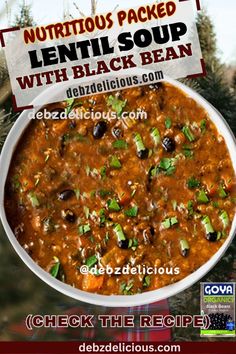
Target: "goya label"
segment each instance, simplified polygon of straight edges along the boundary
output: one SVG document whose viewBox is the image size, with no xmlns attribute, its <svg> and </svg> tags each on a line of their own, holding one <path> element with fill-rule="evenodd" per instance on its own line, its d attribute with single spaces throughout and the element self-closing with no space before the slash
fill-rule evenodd
<svg viewBox="0 0 236 354">
<path fill-rule="evenodd" d="M 206 329 L 201 329 L 201 336 L 235 336 L 235 283 L 201 283 L 201 315 L 208 315 L 210 319 L 210 326 Z"/>
</svg>

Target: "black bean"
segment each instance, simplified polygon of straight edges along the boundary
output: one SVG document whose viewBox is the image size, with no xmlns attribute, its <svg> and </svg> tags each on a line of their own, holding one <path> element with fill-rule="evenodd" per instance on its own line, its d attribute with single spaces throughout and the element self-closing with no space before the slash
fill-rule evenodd
<svg viewBox="0 0 236 354">
<path fill-rule="evenodd" d="M 162 142 L 162 145 L 164 149 L 168 152 L 173 152 L 175 150 L 176 146 L 175 142 L 172 138 L 168 137 L 165 137 Z"/>
<path fill-rule="evenodd" d="M 150 232 L 153 237 L 155 234 L 155 230 L 153 226 L 150 226 Z"/>
<path fill-rule="evenodd" d="M 69 209 L 65 209 L 64 211 L 63 209 L 61 213 L 63 218 L 64 219 L 69 222 L 72 223 L 74 223 L 76 220 L 76 216 L 73 211 Z"/>
<path fill-rule="evenodd" d="M 129 240 L 127 239 L 123 240 L 118 241 L 118 244 L 119 248 L 124 249 L 128 249 L 129 244 Z"/>
<path fill-rule="evenodd" d="M 148 158 L 149 154 L 149 149 L 147 148 L 143 149 L 145 150 L 140 150 L 137 152 L 137 156 L 141 159 L 143 160 Z"/>
<path fill-rule="evenodd" d="M 101 139 L 103 137 L 107 130 L 107 123 L 105 121 L 101 121 L 99 122 L 94 126 L 93 133 L 93 137 L 96 139 Z"/>
<path fill-rule="evenodd" d="M 75 195 L 75 192 L 73 190 L 67 189 L 69 190 L 65 190 L 60 193 L 58 198 L 63 201 L 65 201 L 71 198 Z"/>
<path fill-rule="evenodd" d="M 216 232 L 207 233 L 206 235 L 206 239 L 211 242 L 213 242 L 217 241 L 217 232 L 215 231 Z"/>
<path fill-rule="evenodd" d="M 211 330 L 225 330 L 227 326 L 227 322 L 231 322 L 232 321 L 232 317 L 228 314 L 220 313 L 211 313 L 208 315 L 210 319 L 210 325 L 208 329 Z"/>
<path fill-rule="evenodd" d="M 121 128 L 115 127 L 112 129 L 112 134 L 115 138 L 119 139 L 123 137 L 123 132 Z"/>
<path fill-rule="evenodd" d="M 183 249 L 181 252 L 181 253 L 183 257 L 187 257 L 189 254 L 189 249 Z"/>
</svg>

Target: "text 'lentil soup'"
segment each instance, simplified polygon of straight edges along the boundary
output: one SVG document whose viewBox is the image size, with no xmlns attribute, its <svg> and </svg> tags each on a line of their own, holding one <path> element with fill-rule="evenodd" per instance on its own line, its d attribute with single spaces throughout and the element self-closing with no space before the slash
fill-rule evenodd
<svg viewBox="0 0 236 354">
<path fill-rule="evenodd" d="M 236 210 L 236 183 L 235 174 L 226 144 L 205 110 L 179 89 L 167 82 L 154 85 L 139 87 L 46 106 L 48 111 L 60 113 L 106 112 L 106 119 L 60 119 L 56 120 L 36 119 L 29 124 L 14 153 L 5 188 L 5 208 L 8 221 L 18 241 L 35 262 L 57 279 L 85 291 L 108 295 L 112 294 L 129 295 L 157 289 L 186 277 L 208 261 L 222 245 L 228 236 Z M 156 274 L 98 274 L 98 269 L 108 267 L 113 270 L 124 266 L 162 269 Z M 146 119 L 122 118 L 122 112 L 136 112 L 146 111 Z M 89 269 L 97 266 L 97 273 L 80 274 L 81 265 L 87 265 Z M 117 119 L 112 119 L 112 112 L 117 114 Z"/>
</svg>

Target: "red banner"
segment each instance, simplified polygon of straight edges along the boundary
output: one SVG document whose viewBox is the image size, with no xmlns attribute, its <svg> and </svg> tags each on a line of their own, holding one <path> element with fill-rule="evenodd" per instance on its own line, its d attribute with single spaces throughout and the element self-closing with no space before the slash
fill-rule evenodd
<svg viewBox="0 0 236 354">
<path fill-rule="evenodd" d="M 143 353 L 141 352 L 150 353 L 159 353 L 208 354 L 231 354 L 235 353 L 235 342 L 157 342 L 95 342 L 21 342 L 0 342 L 0 354 L 54 354 L 94 353 Z"/>
</svg>

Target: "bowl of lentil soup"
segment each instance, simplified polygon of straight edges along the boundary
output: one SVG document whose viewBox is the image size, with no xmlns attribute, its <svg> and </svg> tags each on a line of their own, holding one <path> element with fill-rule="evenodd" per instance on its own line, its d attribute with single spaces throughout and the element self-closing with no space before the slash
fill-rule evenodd
<svg viewBox="0 0 236 354">
<path fill-rule="evenodd" d="M 134 306 L 148 303 L 169 297 L 187 288 L 207 273 L 220 259 L 233 239 L 236 227 L 235 211 L 236 185 L 235 173 L 236 167 L 236 148 L 234 136 L 221 115 L 206 101 L 194 91 L 174 80 L 167 80 L 150 86 L 144 86 L 48 105 L 47 110 L 60 114 L 64 112 L 107 112 L 106 119 L 94 120 L 59 119 L 55 120 L 36 119 L 29 122 L 27 111 L 22 113 L 12 129 L 3 148 L 0 165 L 1 169 L 0 204 L 1 218 L 8 237 L 16 251 L 30 269 L 51 286 L 67 295 L 83 301 L 99 305 L 112 306 Z M 139 269 L 140 274 L 82 274 L 81 269 L 85 265 L 88 271 L 95 267 L 97 272 L 102 268 L 118 269 L 131 268 Z M 121 118 L 123 111 L 145 111 L 148 119 Z M 144 274 L 144 269 L 155 269 L 157 274 Z M 111 119 L 109 115 L 115 112 L 119 119 Z"/>
</svg>

